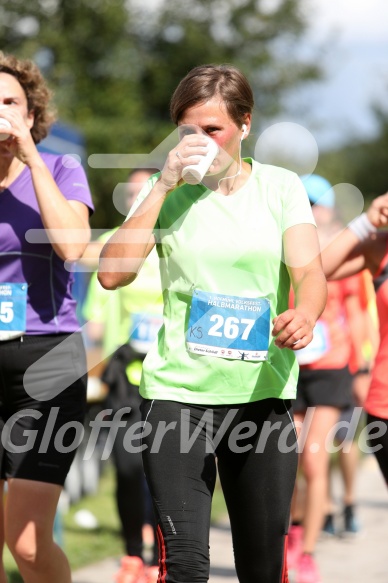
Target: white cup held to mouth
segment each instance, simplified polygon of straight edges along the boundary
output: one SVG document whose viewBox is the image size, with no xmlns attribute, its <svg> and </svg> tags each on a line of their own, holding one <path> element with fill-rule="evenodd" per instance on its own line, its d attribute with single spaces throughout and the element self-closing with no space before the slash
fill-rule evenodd
<svg viewBox="0 0 388 583">
<path fill-rule="evenodd" d="M 218 153 L 218 147 L 215 141 L 209 138 L 208 143 L 208 151 L 205 155 L 201 156 L 200 162 L 196 164 L 192 164 L 185 167 L 182 172 L 182 177 L 185 181 L 187 183 L 191 185 L 195 185 L 200 183 L 207 172 Z"/>
<path fill-rule="evenodd" d="M 4 105 L 0 105 L 0 141 L 3 141 L 7 139 L 11 135 L 4 130 L 9 129 L 12 127 L 12 126 L 10 122 L 1 116 L 1 110 L 6 108 L 8 107 Z"/>
</svg>

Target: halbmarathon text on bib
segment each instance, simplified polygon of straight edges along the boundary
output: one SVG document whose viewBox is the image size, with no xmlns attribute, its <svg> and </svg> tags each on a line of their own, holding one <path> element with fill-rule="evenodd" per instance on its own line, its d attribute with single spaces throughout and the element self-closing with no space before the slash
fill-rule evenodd
<svg viewBox="0 0 388 583">
<path fill-rule="evenodd" d="M 186 335 L 187 350 L 192 353 L 222 358 L 252 361 L 266 361 L 268 356 L 270 321 L 270 304 L 268 299 L 224 295 L 194 289 L 192 299 L 188 329 Z"/>
</svg>

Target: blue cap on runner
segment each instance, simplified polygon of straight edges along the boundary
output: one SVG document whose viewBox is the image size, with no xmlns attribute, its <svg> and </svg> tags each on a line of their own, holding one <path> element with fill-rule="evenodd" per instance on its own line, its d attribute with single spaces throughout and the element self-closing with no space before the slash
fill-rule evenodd
<svg viewBox="0 0 388 583">
<path fill-rule="evenodd" d="M 312 204 L 316 204 L 327 207 L 333 208 L 335 203 L 335 197 L 333 189 L 329 181 L 321 176 L 316 174 L 302 175 L 301 179 L 308 195 L 309 199 Z"/>
</svg>

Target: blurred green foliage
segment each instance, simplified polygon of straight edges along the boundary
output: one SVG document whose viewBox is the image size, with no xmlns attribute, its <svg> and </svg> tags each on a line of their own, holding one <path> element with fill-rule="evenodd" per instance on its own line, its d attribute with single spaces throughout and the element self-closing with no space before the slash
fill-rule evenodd
<svg viewBox="0 0 388 583">
<path fill-rule="evenodd" d="M 247 75 L 254 89 L 256 103 L 255 122 L 257 131 L 265 119 L 281 111 L 281 98 L 288 89 L 307 80 L 320 78 L 318 65 L 296 58 L 298 43 L 306 28 L 302 0 L 187 0 L 160 0 L 152 5 L 126 0 L 0 0 L 0 45 L 4 51 L 25 58 L 32 58 L 41 68 L 55 93 L 55 103 L 61 120 L 79 127 L 85 133 L 88 153 L 149 153 L 171 133 L 173 127 L 169 119 L 169 99 L 179 80 L 194 66 L 201 64 L 230 62 L 240 67 Z M 129 169 L 99 169 L 87 168 L 96 206 L 92 224 L 95 228 L 111 228 L 122 219 L 112 205 L 112 193 L 117 182 L 125 182 Z"/>
<path fill-rule="evenodd" d="M 333 183 L 348 183 L 357 187 L 364 197 L 366 209 L 375 197 L 385 193 L 388 189 L 388 178 L 387 174 L 388 162 L 388 111 L 377 106 L 373 108 L 379 130 L 375 138 L 365 141 L 351 141 L 343 147 L 321 154 L 317 168 L 317 172 L 329 179 Z"/>
<path fill-rule="evenodd" d="M 159 0 L 150 4 L 130 0 L 0 0 L 0 48 L 23 58 L 32 58 L 41 67 L 55 95 L 55 103 L 60 119 L 81 129 L 85 136 L 88 155 L 98 153 L 151 153 L 174 129 L 169 117 L 169 99 L 180 79 L 197 64 L 230 62 L 241 68 L 247 75 L 254 89 L 255 101 L 254 131 L 258 134 L 268 119 L 282 111 L 282 100 L 289 89 L 322 76 L 317 55 L 309 61 L 297 56 L 301 38 L 306 31 L 306 2 L 302 0 L 176 0 Z M 348 182 L 357 186 L 368 202 L 375 196 L 387 190 L 386 177 L 388 142 L 388 114 L 380 109 L 375 109 L 380 132 L 376 138 L 367 142 L 355 142 L 334 151 L 321 153 L 316 171 L 335 183 Z M 98 168 L 87 167 L 96 208 L 91 225 L 96 228 L 111 228 L 123 219 L 112 203 L 112 194 L 117 183 L 125 181 L 130 168 Z"/>
</svg>

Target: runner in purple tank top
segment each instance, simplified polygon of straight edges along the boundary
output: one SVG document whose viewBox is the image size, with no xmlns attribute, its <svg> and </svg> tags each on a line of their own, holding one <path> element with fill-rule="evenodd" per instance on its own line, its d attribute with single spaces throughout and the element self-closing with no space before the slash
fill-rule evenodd
<svg viewBox="0 0 388 583">
<path fill-rule="evenodd" d="M 6 517 L 0 529 L 0 546 L 6 542 L 12 553 L 25 583 L 71 583 L 71 576 L 67 558 L 51 537 L 58 499 L 77 447 L 81 438 L 86 401 L 86 376 L 85 353 L 76 315 L 76 305 L 71 293 L 73 278 L 69 265 L 81 256 L 90 237 L 89 216 L 93 209 L 88 183 L 81 165 L 72 157 L 38 153 L 36 146 L 47 134 L 54 117 L 49 109 L 50 93 L 39 70 L 32 62 L 20 60 L 0 52 L 0 426 L 2 433 L 0 452 L 0 491 L 8 481 L 6 504 L 0 515 Z M 0 564 L 0 583 L 6 583 L 4 568 Z"/>
</svg>

